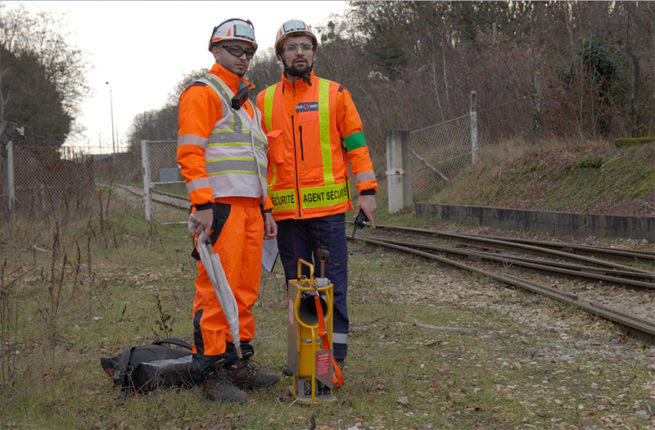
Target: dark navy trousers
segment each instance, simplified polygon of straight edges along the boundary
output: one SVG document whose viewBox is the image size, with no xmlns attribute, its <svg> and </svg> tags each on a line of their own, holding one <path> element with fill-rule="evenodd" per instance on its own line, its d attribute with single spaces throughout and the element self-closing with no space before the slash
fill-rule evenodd
<svg viewBox="0 0 655 430">
<path fill-rule="evenodd" d="M 347 340 L 349 328 L 349 321 L 347 307 L 347 273 L 348 253 L 345 220 L 345 213 L 311 219 L 291 220 L 285 220 L 277 222 L 278 228 L 277 242 L 286 280 L 298 279 L 297 264 L 299 258 L 314 264 L 314 277 L 321 276 L 321 264 L 318 253 L 319 249 L 326 249 L 330 252 L 325 267 L 325 276 L 334 285 L 333 314 L 333 350 L 335 359 L 345 359 L 347 354 Z M 306 277 L 309 277 L 309 269 L 304 265 L 301 269 Z"/>
</svg>

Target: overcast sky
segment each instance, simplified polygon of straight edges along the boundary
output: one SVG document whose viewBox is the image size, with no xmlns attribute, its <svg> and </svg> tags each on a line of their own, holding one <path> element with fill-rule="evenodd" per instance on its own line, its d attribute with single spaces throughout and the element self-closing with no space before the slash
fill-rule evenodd
<svg viewBox="0 0 655 430">
<path fill-rule="evenodd" d="M 61 16 L 68 27 L 61 30 L 71 45 L 88 52 L 89 71 L 86 80 L 92 91 L 83 105 L 78 122 L 87 129 L 83 136 L 71 139 L 66 143 L 92 148 L 95 153 L 100 141 L 104 147 L 111 151 L 111 104 L 113 104 L 114 125 L 119 143 L 125 144 L 126 134 L 134 116 L 142 112 L 162 107 L 178 82 L 189 72 L 211 66 L 214 60 L 206 48 L 212 28 L 225 19 L 237 17 L 252 20 L 260 51 L 273 46 L 276 31 L 284 21 L 294 18 L 303 20 L 311 26 L 325 24 L 332 13 L 339 14 L 348 8 L 344 1 L 147 1 L 28 1 L 24 2 L 4 2 L 8 8 L 21 3 L 29 11 L 50 11 L 57 16 Z"/>
</svg>

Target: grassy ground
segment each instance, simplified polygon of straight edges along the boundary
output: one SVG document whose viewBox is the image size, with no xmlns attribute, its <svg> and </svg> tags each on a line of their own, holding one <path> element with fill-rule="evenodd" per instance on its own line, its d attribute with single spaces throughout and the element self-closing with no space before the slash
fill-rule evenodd
<svg viewBox="0 0 655 430">
<path fill-rule="evenodd" d="M 307 406 L 297 404 L 289 393 L 290 377 L 274 388 L 249 393 L 249 403 L 242 405 L 213 404 L 202 399 L 200 389 L 162 391 L 129 398 L 125 405 L 117 405 L 118 390 L 100 368 L 100 357 L 114 355 L 129 346 L 147 343 L 171 335 L 192 341 L 191 311 L 195 268 L 185 224 L 147 224 L 143 219 L 143 208 L 99 189 L 93 212 L 2 224 L 0 231 L 0 428 L 99 428 L 314 429 L 486 429 L 490 428 L 555 429 L 655 428 L 655 347 L 626 336 L 614 325 L 558 303 L 429 261 L 386 252 L 357 242 L 350 242 L 350 354 L 346 364 L 346 386 L 337 392 L 336 403 Z M 259 300 L 254 309 L 258 328 L 254 343 L 257 361 L 276 372 L 286 362 L 286 308 L 283 273 L 278 263 L 273 274 L 263 273 Z M 478 191 L 468 180 L 452 186 L 465 199 L 503 191 L 480 170 Z M 489 174 L 502 176 L 528 172 L 527 161 L 536 157 L 515 149 L 509 161 L 527 156 L 513 168 L 499 166 Z M 407 213 L 391 216 L 380 211 L 378 222 L 424 225 Z M 594 152 L 590 165 L 612 166 L 610 149 Z M 156 208 L 158 218 L 184 220 L 185 212 Z M 622 185 L 627 179 L 616 177 L 617 191 L 642 188 Z M 650 156 L 641 152 L 633 160 Z M 582 165 L 579 159 L 566 165 Z"/>
<path fill-rule="evenodd" d="M 142 218 L 143 209 L 102 192 L 94 200 L 99 202 L 94 212 L 66 220 L 20 221 L 0 227 L 0 292 L 2 300 L 1 326 L 0 423 L 1 428 L 101 428 L 333 429 L 548 428 L 655 428 L 655 348 L 623 335 L 615 326 L 551 301 L 420 259 L 393 254 L 355 242 L 350 244 L 350 310 L 352 325 L 345 387 L 337 392 L 336 403 L 306 406 L 295 403 L 289 392 L 290 377 L 272 389 L 250 392 L 247 405 L 214 404 L 201 399 L 200 389 L 162 391 L 130 398 L 124 405 L 115 404 L 119 392 L 100 368 L 100 357 L 117 354 L 124 348 L 171 335 L 192 341 L 191 312 L 195 266 L 189 255 L 191 243 L 184 225 L 147 224 Z M 259 328 L 254 343 L 260 364 L 277 372 L 286 360 L 286 309 L 283 277 L 279 263 L 272 274 L 263 274 L 259 301 L 254 310 Z M 382 222 L 414 222 L 409 215 L 381 218 Z"/>
</svg>

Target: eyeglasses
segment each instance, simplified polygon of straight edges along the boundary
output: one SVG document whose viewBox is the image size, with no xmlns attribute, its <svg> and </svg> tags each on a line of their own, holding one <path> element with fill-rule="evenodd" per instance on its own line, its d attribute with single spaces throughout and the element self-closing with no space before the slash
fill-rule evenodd
<svg viewBox="0 0 655 430">
<path fill-rule="evenodd" d="M 292 43 L 287 45 L 286 44 L 283 48 L 283 49 L 286 53 L 297 52 L 298 48 L 305 52 L 309 51 L 313 49 L 313 45 L 309 43 L 305 43 L 299 44 Z"/>
<path fill-rule="evenodd" d="M 230 45 L 221 45 L 221 47 L 228 51 L 232 55 L 238 58 L 245 54 L 248 60 L 252 59 L 257 49 L 247 48 L 249 49 L 244 49 L 238 46 Z"/>
</svg>

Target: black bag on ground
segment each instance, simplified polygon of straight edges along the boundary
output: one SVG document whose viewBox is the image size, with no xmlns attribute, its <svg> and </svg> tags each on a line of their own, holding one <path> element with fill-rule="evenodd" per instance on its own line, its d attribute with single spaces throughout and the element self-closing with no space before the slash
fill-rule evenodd
<svg viewBox="0 0 655 430">
<path fill-rule="evenodd" d="M 120 354 L 116 356 L 101 358 L 101 365 L 107 374 L 112 378 L 113 382 L 121 388 L 119 403 L 123 402 L 129 393 L 146 393 L 160 388 L 181 387 L 191 387 L 197 382 L 193 375 L 191 345 L 181 339 L 169 338 L 157 341 L 150 345 L 139 346 L 127 348 Z M 179 346 L 185 349 L 173 348 L 163 345 L 166 344 Z"/>
</svg>

